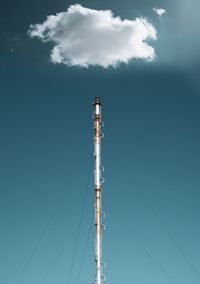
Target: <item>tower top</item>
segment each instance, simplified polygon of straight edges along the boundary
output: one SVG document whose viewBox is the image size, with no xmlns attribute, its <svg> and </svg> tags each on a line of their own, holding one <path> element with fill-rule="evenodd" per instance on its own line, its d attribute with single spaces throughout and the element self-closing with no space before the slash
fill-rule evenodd
<svg viewBox="0 0 200 284">
<path fill-rule="evenodd" d="M 98 104 L 101 105 L 100 97 L 96 96 L 98 97 L 95 97 L 95 101 L 94 104 Z"/>
</svg>

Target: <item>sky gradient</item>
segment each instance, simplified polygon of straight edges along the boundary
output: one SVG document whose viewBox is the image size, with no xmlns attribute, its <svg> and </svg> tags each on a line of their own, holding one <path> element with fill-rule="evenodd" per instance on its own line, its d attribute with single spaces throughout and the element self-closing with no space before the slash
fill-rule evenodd
<svg viewBox="0 0 200 284">
<path fill-rule="evenodd" d="M 106 228 L 103 238 L 103 257 L 106 264 L 105 272 L 108 284 L 171 284 L 198 284 L 200 280 L 200 252 L 199 248 L 200 230 L 199 222 L 200 206 L 200 180 L 199 176 L 200 162 L 200 101 L 199 90 L 200 58 L 199 49 L 200 45 L 197 14 L 200 4 L 196 1 L 144 1 L 81 1 L 82 6 L 95 9 L 111 9 L 115 16 L 119 16 L 123 19 L 134 19 L 138 16 L 147 17 L 158 31 L 158 40 L 151 43 L 155 49 L 157 57 L 154 62 L 135 61 L 112 68 L 90 67 L 86 69 L 78 67 L 68 67 L 61 64 L 52 64 L 49 59 L 52 43 L 44 44 L 36 39 L 31 39 L 27 34 L 30 24 L 42 23 L 48 15 L 64 11 L 74 2 L 60 0 L 55 2 L 21 0 L 12 4 L 4 3 L 1 18 L 2 26 L 1 35 L 0 72 L 1 76 L 0 95 L 0 120 L 1 128 L 0 150 L 1 154 L 0 173 L 0 222 L 1 226 L 0 259 L 0 283 L 8 284 L 77 284 L 94 283 L 95 270 L 94 255 L 94 225 L 90 233 L 90 228 L 94 212 L 93 170 L 91 166 L 93 151 L 93 137 L 92 104 L 95 96 L 100 96 L 103 104 L 103 116 L 105 137 L 102 141 L 102 157 L 105 170 L 105 183 L 103 187 L 103 207 L 106 214 L 105 224 Z M 84 198 L 86 196 L 85 208 L 80 229 L 80 236 L 70 283 L 69 277 Z M 153 7 L 166 8 L 166 13 L 161 19 L 154 14 Z"/>
</svg>

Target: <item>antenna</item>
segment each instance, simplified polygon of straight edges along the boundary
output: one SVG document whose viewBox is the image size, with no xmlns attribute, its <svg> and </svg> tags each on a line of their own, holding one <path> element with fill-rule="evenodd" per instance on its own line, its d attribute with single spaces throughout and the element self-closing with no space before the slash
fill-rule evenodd
<svg viewBox="0 0 200 284">
<path fill-rule="evenodd" d="M 102 217 L 103 215 L 101 209 L 101 195 L 103 179 L 101 175 L 102 170 L 103 168 L 101 164 L 101 139 L 103 135 L 101 131 L 102 124 L 101 117 L 101 109 L 102 105 L 99 97 L 95 97 L 95 102 L 93 103 L 94 109 L 93 115 L 94 125 L 94 158 L 95 162 L 94 177 L 95 192 L 96 196 L 95 205 L 95 224 L 96 228 L 95 251 L 96 273 L 96 284 L 102 284 L 104 277 L 102 273 L 102 231 L 103 227 L 101 223 Z"/>
</svg>

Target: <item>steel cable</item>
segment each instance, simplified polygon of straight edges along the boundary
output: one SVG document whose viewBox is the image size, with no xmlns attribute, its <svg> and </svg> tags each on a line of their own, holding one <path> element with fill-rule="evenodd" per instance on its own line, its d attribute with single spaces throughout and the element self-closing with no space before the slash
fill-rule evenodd
<svg viewBox="0 0 200 284">
<path fill-rule="evenodd" d="M 46 278 L 49 273 L 53 268 L 56 264 L 56 263 L 59 258 L 63 253 L 66 248 L 71 242 L 73 240 L 73 236 L 72 234 L 71 238 L 67 239 L 67 240 L 64 245 L 58 253 L 53 261 L 49 267 L 46 271 L 41 280 L 39 283 L 40 284 L 42 284 Z"/>
<path fill-rule="evenodd" d="M 78 284 L 79 282 L 82 270 L 85 259 L 88 246 L 90 237 L 91 236 L 91 232 L 93 223 L 93 216 L 90 223 L 90 227 L 89 228 L 87 237 L 85 245 L 83 252 L 82 259 L 81 258 L 81 263 L 78 274 L 77 278 L 77 282 L 76 283 Z"/>
<path fill-rule="evenodd" d="M 85 209 L 87 197 L 89 186 L 91 172 L 92 168 L 93 156 L 91 158 L 89 171 L 88 174 L 86 184 L 83 200 L 81 211 L 77 234 L 75 242 L 74 251 L 73 253 L 71 266 L 69 274 L 68 283 L 69 284 L 71 283 L 72 276 L 73 270 L 74 265 L 77 251 L 78 247 L 78 244 L 80 235 L 80 231 L 83 219 L 83 217 Z"/>
<path fill-rule="evenodd" d="M 155 211 L 150 203 L 146 198 L 144 195 L 144 194 L 141 189 L 138 189 L 138 191 L 140 194 L 141 198 L 146 205 L 149 210 L 164 230 L 172 241 L 179 252 L 188 264 L 190 267 L 195 273 L 199 278 L 200 280 L 200 273 L 196 267 L 193 264 L 190 260 L 189 258 L 183 250 L 179 243 L 178 242 L 169 230 L 168 228 L 163 221 L 156 211 Z"/>
<path fill-rule="evenodd" d="M 121 227 L 125 229 L 134 240 L 143 250 L 146 254 L 159 269 L 168 279 L 171 283 L 175 284 L 176 283 L 172 277 L 167 271 L 159 262 L 156 258 L 153 257 L 149 251 L 137 238 L 128 227 L 125 223 L 121 221 L 119 217 L 113 214 L 114 217 L 121 226 Z"/>
<path fill-rule="evenodd" d="M 53 221 L 56 215 L 61 207 L 62 206 L 60 206 L 63 201 L 63 199 L 61 199 L 58 204 L 52 215 L 50 217 L 42 232 L 42 233 L 39 238 L 32 250 L 23 267 L 18 276 L 17 281 L 16 279 L 16 284 L 19 284 L 26 270 L 32 259 L 39 247 L 48 230 L 49 227 Z"/>
</svg>

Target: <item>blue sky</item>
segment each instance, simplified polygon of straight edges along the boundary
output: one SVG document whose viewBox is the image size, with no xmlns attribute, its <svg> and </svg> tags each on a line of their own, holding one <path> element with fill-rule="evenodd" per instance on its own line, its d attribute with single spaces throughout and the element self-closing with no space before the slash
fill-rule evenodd
<svg viewBox="0 0 200 284">
<path fill-rule="evenodd" d="M 111 9 L 114 15 L 134 21 L 136 17 L 144 17 L 157 29 L 157 40 L 148 42 L 155 49 L 156 57 L 151 63 L 142 59 L 120 64 L 117 68 L 104 68 L 97 66 L 82 68 L 78 66 L 69 67 L 63 64 L 54 64 L 50 62 L 50 53 L 53 46 L 52 42 L 45 44 L 37 39 L 31 39 L 27 34 L 30 24 L 43 23 L 47 16 L 65 11 L 74 2 L 66 1 L 46 2 L 21 0 L 11 4 L 4 2 L 1 19 L 1 58 L 0 113 L 1 135 L 0 144 L 1 158 L 0 198 L 1 250 L 0 263 L 1 267 L 0 282 L 6 284 L 66 283 L 73 284 L 93 283 L 95 274 L 94 251 L 94 226 L 90 229 L 93 212 L 94 195 L 91 162 L 93 151 L 93 137 L 92 104 L 95 96 L 100 96 L 103 104 L 104 133 L 102 158 L 105 169 L 105 183 L 103 187 L 103 207 L 106 214 L 103 242 L 103 257 L 106 264 L 105 272 L 108 284 L 130 283 L 147 284 L 198 284 L 200 277 L 200 253 L 198 245 L 200 237 L 199 223 L 200 205 L 200 181 L 199 177 L 200 159 L 200 112 L 199 81 L 200 63 L 199 58 L 198 1 L 132 1 L 80 1 L 82 6 L 97 10 Z M 80 219 L 82 217 L 78 247 L 73 268 L 72 262 Z M 166 9 L 166 14 L 159 18 L 153 11 L 154 6 Z M 83 215 L 81 214 L 85 193 L 86 199 Z M 73 273 L 69 283 L 70 270 Z"/>
</svg>

